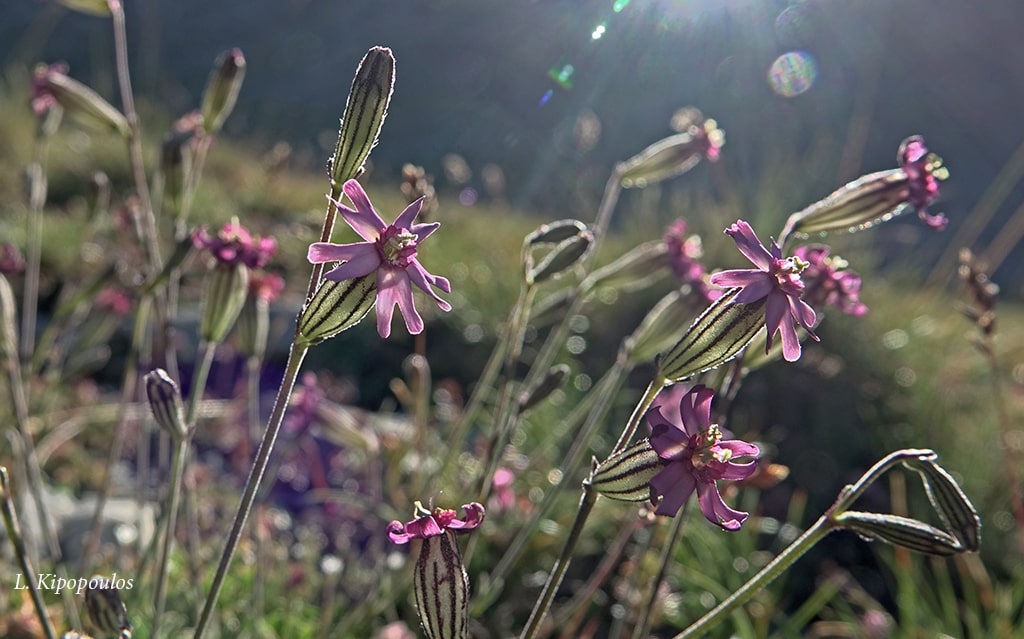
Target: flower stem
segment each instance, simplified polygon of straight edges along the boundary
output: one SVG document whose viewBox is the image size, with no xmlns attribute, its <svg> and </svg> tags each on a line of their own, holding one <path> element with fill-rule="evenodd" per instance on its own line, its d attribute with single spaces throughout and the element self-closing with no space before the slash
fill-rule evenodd
<svg viewBox="0 0 1024 639">
<path fill-rule="evenodd" d="M 580 538 L 584 525 L 598 498 L 598 494 L 590 491 L 585 487 L 582 494 L 577 514 L 562 551 L 549 576 L 544 588 L 535 605 L 526 626 L 519 639 L 534 639 L 550 607 L 557 590 L 570 564 L 573 551 Z"/>
<path fill-rule="evenodd" d="M 641 419 L 648 410 L 659 392 L 664 388 L 665 380 L 659 376 L 649 384 L 642 397 L 635 408 L 628 421 L 619 439 L 609 454 L 609 456 L 613 455 L 625 449 L 635 434 Z"/>
<path fill-rule="evenodd" d="M 154 614 L 150 636 L 154 639 L 159 638 L 159 625 L 163 614 L 166 597 L 166 584 L 170 555 L 174 542 L 178 505 L 180 499 L 181 485 L 185 469 L 189 446 L 189 437 L 182 437 L 178 442 L 173 458 L 167 510 L 166 525 L 160 559 L 157 566 L 157 575 L 154 599 Z"/>
<path fill-rule="evenodd" d="M 250 445 L 257 446 L 260 438 L 259 399 L 259 379 L 262 366 L 262 359 L 256 355 L 249 358 L 247 367 L 249 430 L 251 440 Z M 259 523 L 258 518 L 250 531 L 253 538 L 255 556 L 253 590 L 253 605 L 256 619 L 261 618 L 263 613 L 265 573 L 264 575 L 263 537 L 259 529 Z"/>
<path fill-rule="evenodd" d="M 923 449 L 904 449 L 891 453 L 871 467 L 855 484 L 844 486 L 835 503 L 811 527 L 774 559 L 740 588 L 703 617 L 672 639 L 685 639 L 698 636 L 722 620 L 778 576 L 819 541 L 834 529 L 836 516 L 840 515 L 854 503 L 866 489 L 892 466 L 910 458 L 931 458 L 935 456 L 934 451 Z"/>
<path fill-rule="evenodd" d="M 29 561 L 9 490 L 9 480 L 7 467 L 0 465 L 0 506 L 7 534 L 12 543 L 33 602 L 40 625 L 47 639 L 56 639 L 56 633 L 50 622 L 46 613 L 45 603 L 36 585 L 36 575 Z"/>
<path fill-rule="evenodd" d="M 295 384 L 303 360 L 308 350 L 308 344 L 296 342 L 291 346 L 283 380 L 280 385 L 273 409 L 244 489 L 243 494 L 209 591 L 194 634 L 194 639 L 201 639 L 210 621 L 226 575 L 252 506 L 260 486 L 279 432 L 292 390 Z"/>
<path fill-rule="evenodd" d="M 646 604 L 640 612 L 641 616 L 634 628 L 633 639 L 641 639 L 649 635 L 650 628 L 652 621 L 652 612 L 657 601 L 660 587 L 664 580 L 669 564 L 672 559 L 672 551 L 680 536 L 685 520 L 685 503 L 684 511 L 679 513 L 674 517 L 667 537 L 664 543 L 660 557 L 658 574 L 651 584 Z"/>
</svg>

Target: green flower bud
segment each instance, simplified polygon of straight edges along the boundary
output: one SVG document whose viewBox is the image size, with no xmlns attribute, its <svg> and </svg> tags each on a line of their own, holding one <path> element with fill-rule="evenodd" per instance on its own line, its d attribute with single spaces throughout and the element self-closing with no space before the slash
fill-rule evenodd
<svg viewBox="0 0 1024 639">
<path fill-rule="evenodd" d="M 234 108 L 246 72 L 246 61 L 240 49 L 235 48 L 223 53 L 218 57 L 204 92 L 201 110 L 204 131 L 209 134 L 217 134 L 221 129 L 223 124 Z"/>
<path fill-rule="evenodd" d="M 390 49 L 382 47 L 373 47 L 366 54 L 360 64 L 351 86 L 340 128 L 338 142 L 333 156 L 329 161 L 329 171 L 333 184 L 339 185 L 358 176 L 370 152 L 377 142 L 380 130 L 386 115 L 394 84 L 395 60 Z"/>
<path fill-rule="evenodd" d="M 721 365 L 737 355 L 765 325 L 766 319 L 765 310 L 767 297 L 748 304 L 741 304 L 733 301 L 742 289 L 736 287 L 728 290 L 698 317 L 679 341 L 658 360 L 660 375 L 667 381 L 678 382 Z"/>
<path fill-rule="evenodd" d="M 834 521 L 842 528 L 854 532 L 867 541 L 881 541 L 918 552 L 939 556 L 947 556 L 962 552 L 961 544 L 955 537 L 918 520 L 893 515 L 853 511 L 847 511 L 835 517 Z"/>
<path fill-rule="evenodd" d="M 359 323 L 374 305 L 376 300 L 376 277 L 374 273 L 362 277 L 339 282 L 331 280 L 322 280 L 312 299 L 304 306 L 298 318 L 297 331 L 297 339 L 308 345 L 314 345 L 322 342 Z"/>
<path fill-rule="evenodd" d="M 163 182 L 162 194 L 164 210 L 176 217 L 181 214 L 184 191 L 191 163 L 191 155 L 185 152 L 184 146 L 185 142 L 180 135 L 169 134 L 164 140 L 161 146 L 160 172 Z"/>
<path fill-rule="evenodd" d="M 125 605 L 120 595 L 119 590 L 110 579 L 98 575 L 91 578 L 85 593 L 85 601 L 89 619 L 95 630 L 100 631 L 106 636 L 114 636 L 123 639 L 132 639 L 133 627 L 129 619 Z"/>
<path fill-rule="evenodd" d="M 624 188 L 643 187 L 681 174 L 693 168 L 703 157 L 715 162 L 724 143 L 724 135 L 714 120 L 707 119 L 702 126 L 692 125 L 687 131 L 664 139 L 651 145 L 634 157 L 619 165 L 621 183 Z"/>
<path fill-rule="evenodd" d="M 185 417 L 183 403 L 179 387 L 166 371 L 158 368 L 146 374 L 143 379 L 151 411 L 158 425 L 176 441 L 180 441 L 186 437 L 188 433 Z"/>
<path fill-rule="evenodd" d="M 584 482 L 589 489 L 611 499 L 636 502 L 647 501 L 650 497 L 650 480 L 665 467 L 658 454 L 653 448 L 648 440 L 644 440 L 625 449 L 596 465 L 590 475 Z"/>
<path fill-rule="evenodd" d="M 543 225 L 528 235 L 524 240 L 523 259 L 526 283 L 530 285 L 559 277 L 581 260 L 590 250 L 594 242 L 593 235 L 582 222 L 574 220 L 565 220 Z M 543 257 L 538 264 L 534 264 L 533 249 L 554 245 Z"/>
<path fill-rule="evenodd" d="M 36 83 L 57 102 L 69 116 L 73 117 L 83 124 L 102 130 L 110 130 L 128 138 L 130 134 L 130 128 L 124 115 L 90 88 L 57 70 L 41 65 L 37 68 Z"/>
<path fill-rule="evenodd" d="M 224 340 L 234 324 L 245 301 L 248 291 L 249 270 L 246 264 L 219 262 L 209 273 L 203 297 L 203 310 L 200 323 L 200 338 L 207 342 L 216 344 Z"/>
<path fill-rule="evenodd" d="M 573 219 L 565 219 L 544 224 L 528 234 L 524 239 L 524 247 L 531 247 L 548 244 L 557 244 L 585 232 L 587 228 L 583 222 Z"/>
<path fill-rule="evenodd" d="M 627 292 L 642 290 L 660 279 L 667 271 L 667 259 L 668 247 L 664 241 L 651 241 L 636 247 L 609 264 L 593 271 L 582 283 L 582 289 L 587 292 L 602 288 L 611 288 Z"/>
<path fill-rule="evenodd" d="M 948 530 L 957 537 L 967 551 L 976 552 L 980 547 L 981 519 L 976 509 L 968 497 L 949 473 L 932 459 L 922 458 L 904 461 L 904 465 L 920 474 L 930 501 Z"/>
<path fill-rule="evenodd" d="M 565 364 L 559 364 L 550 368 L 545 375 L 532 386 L 524 391 L 520 396 L 518 402 L 520 411 L 524 411 L 536 405 L 548 397 L 554 392 L 562 387 L 570 372 L 569 366 Z"/>
<path fill-rule="evenodd" d="M 641 323 L 625 341 L 625 346 L 630 360 L 634 365 L 652 360 L 659 354 L 670 348 L 676 341 L 678 327 L 691 320 L 694 310 L 687 297 L 683 292 L 677 289 L 664 296 L 648 313 Z"/>
<path fill-rule="evenodd" d="M 468 639 L 468 601 L 469 583 L 460 552 L 453 533 L 446 530 L 441 534 L 424 539 L 414 573 L 414 593 L 419 616 L 425 635 L 430 639 Z"/>
</svg>

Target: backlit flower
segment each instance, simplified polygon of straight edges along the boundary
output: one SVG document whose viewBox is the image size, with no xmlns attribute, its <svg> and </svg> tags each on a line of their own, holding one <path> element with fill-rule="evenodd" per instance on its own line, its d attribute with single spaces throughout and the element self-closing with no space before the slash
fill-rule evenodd
<svg viewBox="0 0 1024 639">
<path fill-rule="evenodd" d="M 378 331 L 381 337 L 389 337 L 395 304 L 399 307 L 410 334 L 421 333 L 425 325 L 415 307 L 412 292 L 413 284 L 431 296 L 442 310 L 449 311 L 452 307 L 434 292 L 432 286 L 447 293 L 451 291 L 449 281 L 426 271 L 416 259 L 418 245 L 439 227 L 438 223 L 416 224 L 415 219 L 423 203 L 422 198 L 407 206 L 392 224 L 386 224 L 373 207 L 361 185 L 356 180 L 348 180 L 342 189 L 355 206 L 355 210 L 334 201 L 345 221 L 366 241 L 348 244 L 319 242 L 311 244 L 307 257 L 311 263 L 343 262 L 325 275 L 326 279 L 340 281 L 358 278 L 376 272 L 377 296 L 376 310 Z"/>
<path fill-rule="evenodd" d="M 802 297 L 815 306 L 830 304 L 845 313 L 857 316 L 865 314 L 869 309 L 858 299 L 862 281 L 854 271 L 847 270 L 848 263 L 838 256 L 831 255 L 829 246 L 815 244 L 796 248 L 793 252 L 795 258 L 805 261 L 808 265 L 801 274 L 801 279 L 805 286 Z"/>
<path fill-rule="evenodd" d="M 485 513 L 484 507 L 480 503 L 473 502 L 462 506 L 465 515 L 465 519 L 458 519 L 456 510 L 436 508 L 431 512 L 427 512 L 417 503 L 417 511 L 427 513 L 405 524 L 398 521 L 392 521 L 387 527 L 387 533 L 390 540 L 398 544 L 404 544 L 415 538 L 426 539 L 444 534 L 447 530 L 460 531 L 466 531 L 474 529 L 482 523 Z"/>
<path fill-rule="evenodd" d="M 663 239 L 667 248 L 667 257 L 669 266 L 675 275 L 682 283 L 687 284 L 697 293 L 708 301 L 713 301 L 719 297 L 721 292 L 710 288 L 706 280 L 706 268 L 699 260 L 703 253 L 701 238 L 695 234 L 687 237 L 687 222 L 680 218 L 671 224 L 666 230 Z"/>
<path fill-rule="evenodd" d="M 819 340 L 812 330 L 816 317 L 815 311 L 800 298 L 805 287 L 799 275 L 808 264 L 796 257 L 783 258 L 780 246 L 773 239 L 770 251 L 760 242 L 749 224 L 741 219 L 724 232 L 735 240 L 740 251 L 758 268 L 722 271 L 711 276 L 711 282 L 717 286 L 743 288 L 733 301 L 738 304 L 747 304 L 766 298 L 765 323 L 768 333 L 766 352 L 771 348 L 774 334 L 780 332 L 783 345 L 783 356 L 786 361 L 794 361 L 800 358 L 801 346 L 792 320 L 798 321 L 814 340 Z"/>
<path fill-rule="evenodd" d="M 938 180 L 945 178 L 947 172 L 941 165 L 941 160 L 935 155 L 929 152 L 921 136 L 912 136 L 903 141 L 898 152 L 898 162 L 908 179 L 909 193 L 907 200 L 916 210 L 919 218 L 931 228 L 941 231 L 946 227 L 948 220 L 943 214 L 931 215 L 927 213 L 927 206 L 938 196 L 939 190 Z"/>
<path fill-rule="evenodd" d="M 756 462 L 738 463 L 731 460 L 740 457 L 755 457 L 760 452 L 757 446 L 740 440 L 723 440 L 721 427 L 710 422 L 710 407 L 714 392 L 701 384 L 690 390 L 681 400 L 679 408 L 681 418 L 678 423 L 668 420 L 658 405 L 648 411 L 646 418 L 652 429 L 649 440 L 652 447 L 666 466 L 650 480 L 651 497 L 658 505 L 656 514 L 674 516 L 693 492 L 697 493 L 700 508 L 708 520 L 726 530 L 738 530 L 749 514 L 731 508 L 724 503 L 716 484 L 717 479 L 740 480 L 749 477 L 756 469 Z"/>
</svg>

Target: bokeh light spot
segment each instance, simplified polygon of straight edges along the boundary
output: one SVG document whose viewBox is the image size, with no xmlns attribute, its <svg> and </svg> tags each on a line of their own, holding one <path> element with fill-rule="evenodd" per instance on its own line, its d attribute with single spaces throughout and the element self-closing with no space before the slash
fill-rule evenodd
<svg viewBox="0 0 1024 639">
<path fill-rule="evenodd" d="M 606 23 L 601 23 L 595 28 L 591 35 L 592 40 L 597 40 L 601 38 L 604 34 L 606 30 Z"/>
<path fill-rule="evenodd" d="M 478 198 L 478 192 L 473 187 L 466 187 L 459 192 L 459 202 L 465 206 L 471 206 L 477 202 Z"/>
<path fill-rule="evenodd" d="M 549 101 L 553 94 L 553 89 L 548 89 L 542 96 L 539 101 L 538 106 L 543 106 Z"/>
<path fill-rule="evenodd" d="M 613 5 L 613 12 L 617 13 L 621 12 L 630 2 L 630 0 L 616 0 Z"/>
<path fill-rule="evenodd" d="M 772 64 L 768 73 L 768 81 L 773 91 L 777 94 L 784 97 L 794 97 L 808 91 L 815 81 L 817 74 L 817 65 L 812 55 L 804 51 L 792 51 L 778 57 Z"/>
<path fill-rule="evenodd" d="M 571 89 L 573 85 L 572 76 L 575 70 L 571 64 L 566 64 L 559 69 L 554 67 L 549 70 L 548 75 L 554 80 L 563 88 L 567 90 Z"/>
</svg>

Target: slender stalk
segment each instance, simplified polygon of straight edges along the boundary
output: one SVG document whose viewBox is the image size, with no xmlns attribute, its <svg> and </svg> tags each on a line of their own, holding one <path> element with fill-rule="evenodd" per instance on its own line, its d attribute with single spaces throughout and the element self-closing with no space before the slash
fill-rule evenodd
<svg viewBox="0 0 1024 639">
<path fill-rule="evenodd" d="M 30 594 L 41 627 L 45 634 L 46 639 L 56 639 L 56 634 L 46 613 L 46 608 L 41 594 L 36 586 L 37 581 L 35 573 L 28 557 L 9 490 L 10 486 L 7 468 L 0 464 L 0 505 L 8 538 L 11 540 L 13 546 Z"/>
<path fill-rule="evenodd" d="M 260 436 L 259 399 L 259 379 L 262 366 L 261 357 L 253 356 L 248 359 L 247 370 L 247 394 L 249 425 L 249 430 L 251 441 L 250 445 L 255 448 L 258 444 Z M 264 596 L 265 566 L 263 556 L 263 537 L 259 529 L 258 517 L 250 531 L 253 539 L 256 560 L 253 587 L 253 605 L 256 618 L 260 618 L 263 614 Z"/>
<path fill-rule="evenodd" d="M 639 619 L 634 629 L 632 639 L 641 639 L 648 636 L 652 621 L 652 612 L 657 599 L 660 587 L 664 580 L 670 562 L 672 558 L 672 551 L 679 539 L 685 521 L 684 512 L 680 512 L 674 517 L 667 537 L 664 543 L 660 557 L 658 573 L 650 587 L 646 604 L 641 610 Z"/>
<path fill-rule="evenodd" d="M 1007 483 L 1010 488 L 1010 496 L 1011 504 L 1017 524 L 1018 542 L 1021 553 L 1024 554 L 1024 496 L 1022 496 L 1020 478 L 1018 470 L 1021 466 L 1012 441 L 1013 424 L 1008 411 L 1000 375 L 998 358 L 996 354 L 994 342 L 990 334 L 984 337 L 985 346 L 982 350 L 989 368 L 991 377 L 991 390 L 993 397 L 993 405 L 999 426 L 1000 438 L 1002 445 Z"/>
<path fill-rule="evenodd" d="M 721 621 L 760 590 L 776 578 L 806 552 L 835 528 L 834 518 L 841 514 L 853 504 L 873 482 L 894 465 L 906 459 L 933 457 L 935 452 L 923 449 L 903 449 L 889 454 L 869 469 L 855 484 L 844 487 L 836 501 L 811 527 L 774 559 L 740 588 L 724 600 L 712 610 L 672 639 L 685 639 L 698 636 Z"/>
<path fill-rule="evenodd" d="M 171 476 L 167 510 L 166 525 L 160 559 L 157 565 L 157 575 L 154 599 L 154 617 L 152 623 L 150 636 L 154 639 L 159 638 L 159 627 L 165 604 L 167 573 L 171 550 L 173 546 L 178 506 L 189 446 L 189 437 L 181 437 L 175 450 Z"/>
<path fill-rule="evenodd" d="M 122 0 L 107 0 L 111 11 L 115 45 L 115 56 L 118 81 L 123 111 L 129 128 L 128 150 L 134 185 L 141 204 L 135 220 L 136 231 L 145 252 L 150 269 L 155 273 L 160 267 L 161 260 L 156 234 L 156 224 L 145 171 L 144 159 L 140 133 L 139 121 L 135 106 L 128 63 L 126 24 Z"/>
<path fill-rule="evenodd" d="M 549 576 L 544 588 L 535 605 L 526 626 L 519 639 L 534 639 L 550 607 L 559 586 L 570 564 L 573 551 L 580 538 L 584 526 L 598 498 L 596 493 L 584 488 L 577 514 L 562 551 Z"/>
<path fill-rule="evenodd" d="M 28 241 L 25 264 L 25 275 L 22 310 L 22 325 L 20 351 L 22 360 L 29 363 L 32 359 L 35 341 L 39 286 L 43 221 L 43 207 L 46 197 L 46 186 L 44 164 L 46 153 L 46 145 L 41 141 L 35 148 L 33 164 L 29 168 L 31 194 L 29 200 L 28 229 Z"/>
<path fill-rule="evenodd" d="M 626 448 L 635 434 L 641 420 L 644 415 L 650 408 L 658 393 L 664 388 L 665 380 L 659 376 L 659 377 L 652 381 L 648 386 L 629 419 L 619 439 L 609 454 L 609 456 L 613 455 Z"/>
<path fill-rule="evenodd" d="M 303 360 L 308 350 L 308 346 L 294 341 L 290 349 L 283 380 L 279 388 L 274 407 L 244 489 L 243 494 L 203 608 L 194 635 L 194 639 L 201 639 L 210 621 L 227 572 L 262 480 L 281 426 L 291 393 L 297 378 Z"/>
</svg>

